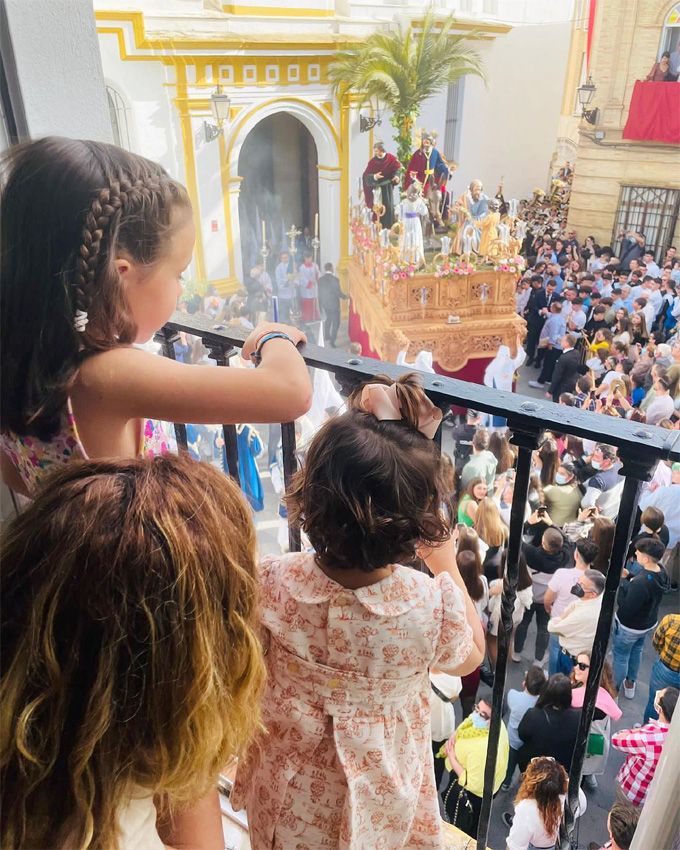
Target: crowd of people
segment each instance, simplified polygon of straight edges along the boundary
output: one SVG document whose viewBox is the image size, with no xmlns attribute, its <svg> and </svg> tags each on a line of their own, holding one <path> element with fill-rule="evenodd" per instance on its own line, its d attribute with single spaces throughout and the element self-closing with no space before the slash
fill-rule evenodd
<svg viewBox="0 0 680 850">
<path fill-rule="evenodd" d="M 580 248 L 573 232 L 565 239 L 541 239 L 529 268 L 517 286 L 517 311 L 527 320 L 526 365 L 538 371 L 528 385 L 541 390 L 555 402 L 673 429 L 680 423 L 680 339 L 677 324 L 680 313 L 680 260 L 674 247 L 669 247 L 659 265 L 645 242 L 644 234 L 633 232 L 621 233 L 617 257 L 610 247 L 600 248 L 590 236 Z"/>
<path fill-rule="evenodd" d="M 2 268 L 0 448 L 4 481 L 28 501 L 2 534 L 2 624 L 3 738 L 0 778 L 2 846 L 165 850 L 187 846 L 224 850 L 216 776 L 233 757 L 240 757 L 231 802 L 247 811 L 252 848 L 364 846 L 442 848 L 440 813 L 473 836 L 479 819 L 491 710 L 490 696 L 477 689 L 493 679 L 506 568 L 514 455 L 501 426 L 491 436 L 475 412 L 456 430 L 454 458 L 441 455 L 434 439 L 443 418 L 412 373 L 396 381 L 377 377 L 352 392 L 344 412 L 329 417 L 311 439 L 285 505 L 310 542 L 307 551 L 257 559 L 252 507 L 230 476 L 158 443 L 157 420 L 198 423 L 287 422 L 303 417 L 313 403 L 311 378 L 297 347 L 307 339 L 294 325 L 264 322 L 249 332 L 240 357 L 253 368 L 215 368 L 153 355 L 142 347 L 172 315 L 194 244 L 193 214 L 186 191 L 158 165 L 110 145 L 49 137 L 12 149 L 4 162 Z M 493 788 L 510 787 L 520 769 L 515 811 L 505 814 L 509 850 L 549 846 L 559 827 L 616 512 L 618 460 L 608 445 L 582 445 L 552 432 L 535 453 L 515 612 L 514 661 L 527 641 L 530 620 L 537 619 L 535 663 L 508 698 L 509 720 L 502 727 Z M 671 580 L 662 561 L 676 540 L 675 523 L 653 498 L 680 483 L 680 471 L 658 464 L 619 592 L 612 673 L 603 676 L 589 742 L 586 775 L 599 775 L 611 746 L 627 754 L 617 780 L 629 806 L 613 806 L 606 825 L 613 841 L 626 850 L 663 746 L 678 699 L 680 615 L 657 618 L 661 599 Z M 643 726 L 610 733 L 619 698 L 635 694 L 641 649 L 649 635 L 659 655 Z M 432 707 L 458 691 L 464 717 L 457 727 L 433 740 Z"/>
</svg>

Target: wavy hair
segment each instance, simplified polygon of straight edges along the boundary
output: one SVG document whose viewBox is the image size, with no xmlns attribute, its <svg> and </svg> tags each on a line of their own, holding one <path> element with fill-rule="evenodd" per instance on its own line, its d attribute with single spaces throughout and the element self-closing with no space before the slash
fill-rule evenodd
<svg viewBox="0 0 680 850">
<path fill-rule="evenodd" d="M 229 758 L 241 752 L 259 725 L 259 699 L 266 675 L 258 633 L 258 596 L 255 569 L 255 536 L 249 508 L 235 483 L 215 469 L 183 456 L 148 459 L 71 462 L 47 481 L 32 504 L 7 529 L 1 551 L 3 602 L 0 693 L 2 704 L 0 767 L 2 815 L 1 847 L 26 850 L 64 845 L 80 850 L 118 847 L 117 816 L 136 786 L 161 799 L 161 815 L 204 796 Z"/>
<path fill-rule="evenodd" d="M 291 519 L 300 523 L 316 552 L 317 562 L 323 567 L 344 569 L 357 568 L 367 572 L 392 564 L 412 560 L 420 542 L 438 544 L 449 538 L 452 509 L 446 510 L 447 496 L 442 480 L 440 457 L 436 445 L 418 430 L 419 409 L 424 393 L 415 375 L 410 372 L 395 382 L 402 420 L 380 420 L 358 408 L 363 384 L 350 395 L 348 412 L 327 421 L 313 438 L 307 453 L 304 468 L 298 472 L 287 500 Z M 389 378 L 379 376 L 367 383 L 393 384 Z"/>
<path fill-rule="evenodd" d="M 0 278 L 2 282 L 2 309 L 0 325 L 0 353 L 2 388 L 1 428 L 47 440 L 57 433 L 72 383 L 85 354 L 135 342 L 137 331 L 114 262 L 121 254 L 149 268 L 162 256 L 169 238 L 184 219 L 173 214 L 180 208 L 187 216 L 191 207 L 186 190 L 156 163 L 108 144 L 55 137 L 48 137 L 11 148 L 1 159 Z M 77 334 L 73 322 L 77 311 L 88 312 L 86 331 Z"/>
<path fill-rule="evenodd" d="M 563 803 L 559 796 L 566 793 L 568 784 L 567 772 L 561 764 L 552 759 L 543 757 L 533 759 L 529 762 L 515 800 L 515 805 L 525 799 L 532 799 L 536 801 L 545 830 L 548 835 L 556 835 L 563 813 Z"/>
</svg>

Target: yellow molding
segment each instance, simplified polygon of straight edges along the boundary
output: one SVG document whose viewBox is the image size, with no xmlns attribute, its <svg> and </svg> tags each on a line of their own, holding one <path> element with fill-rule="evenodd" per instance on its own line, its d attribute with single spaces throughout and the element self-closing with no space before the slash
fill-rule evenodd
<svg viewBox="0 0 680 850">
<path fill-rule="evenodd" d="M 317 169 L 321 171 L 337 172 L 341 172 L 343 168 L 339 167 L 330 166 L 322 165 L 317 165 Z"/>
<path fill-rule="evenodd" d="M 282 17 L 308 18 L 331 17 L 335 14 L 333 10 L 294 8 L 277 8 L 270 6 L 252 6 L 229 3 L 222 5 L 222 11 L 229 14 L 241 15 L 266 16 L 271 18 Z"/>
<path fill-rule="evenodd" d="M 340 135 L 341 143 L 340 147 L 341 163 L 340 192 L 340 257 L 346 257 L 349 253 L 349 209 L 350 201 L 349 178 L 349 150 L 350 146 L 349 127 L 349 100 L 345 94 L 340 103 Z"/>
<path fill-rule="evenodd" d="M 205 279 L 205 268 L 203 238 L 203 229 L 200 210 L 200 200 L 197 180 L 191 119 L 189 112 L 180 106 L 178 110 L 179 114 L 185 172 L 186 187 L 192 203 L 193 214 L 197 237 L 195 246 L 196 274 L 198 279 Z M 180 96 L 186 96 L 186 68 L 181 64 L 177 64 L 177 91 Z"/>
<path fill-rule="evenodd" d="M 228 269 L 230 278 L 235 277 L 235 264 L 233 231 L 231 213 L 229 162 L 227 156 L 224 135 L 220 134 L 218 137 L 218 144 L 220 175 L 222 191 L 224 218 L 225 223 L 226 245 Z"/>
<path fill-rule="evenodd" d="M 240 35 L 216 33 L 199 38 L 178 33 L 170 37 L 148 37 L 145 33 L 143 12 L 133 11 L 117 11 L 95 10 L 95 20 L 104 24 L 96 27 L 98 32 L 106 32 L 119 34 L 119 43 L 124 40 L 123 29 L 105 26 L 105 22 L 115 21 L 129 23 L 133 26 L 135 49 L 164 51 L 171 56 L 182 55 L 183 50 L 203 50 L 212 48 L 216 50 L 215 57 L 225 58 L 222 51 L 230 50 L 265 49 L 279 50 L 283 47 L 292 47 L 297 50 L 314 49 L 346 49 L 363 43 L 364 39 L 357 36 L 330 34 L 313 34 L 297 33 L 293 35 L 257 34 Z M 163 56 L 140 56 L 127 54 L 123 46 L 121 54 L 125 51 L 125 58 L 144 60 L 161 61 Z M 185 58 L 205 61 L 216 61 L 207 56 Z"/>
</svg>

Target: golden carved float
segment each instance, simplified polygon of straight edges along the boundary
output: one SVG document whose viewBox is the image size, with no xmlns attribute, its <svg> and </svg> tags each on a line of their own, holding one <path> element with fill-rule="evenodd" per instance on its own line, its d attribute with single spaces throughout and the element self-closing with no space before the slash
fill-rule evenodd
<svg viewBox="0 0 680 850">
<path fill-rule="evenodd" d="M 355 252 L 349 266 L 349 290 L 354 310 L 370 339 L 371 346 L 383 360 L 394 362 L 399 352 L 407 349 L 406 360 L 411 361 L 420 350 L 430 351 L 437 366 L 447 372 L 460 372 L 471 359 L 494 357 L 503 343 L 514 352 L 518 335 L 525 336 L 526 323 L 515 311 L 515 293 L 519 270 L 507 262 L 475 269 L 466 261 L 452 258 L 439 263 L 431 271 L 400 262 L 392 246 L 385 241 L 380 245 L 369 225 L 353 222 Z M 455 273 L 462 269 L 467 273 Z"/>
</svg>

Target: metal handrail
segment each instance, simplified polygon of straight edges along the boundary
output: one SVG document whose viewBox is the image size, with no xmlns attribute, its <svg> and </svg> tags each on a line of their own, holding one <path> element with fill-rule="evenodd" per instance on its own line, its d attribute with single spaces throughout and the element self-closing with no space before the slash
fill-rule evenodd
<svg viewBox="0 0 680 850">
<path fill-rule="evenodd" d="M 501 621 L 498 638 L 498 653 L 492 697 L 492 711 L 484 778 L 484 790 L 477 839 L 477 850 L 485 849 L 492 804 L 495 769 L 502 718 L 502 710 L 525 509 L 529 487 L 532 451 L 537 447 L 541 433 L 548 430 L 606 443 L 617 448 L 625 481 L 617 520 L 574 753 L 570 770 L 566 813 L 558 843 L 560 850 L 569 850 L 573 843 L 581 773 L 601 675 L 608 647 L 620 578 L 632 532 L 642 482 L 649 480 L 658 460 L 680 460 L 680 433 L 602 415 L 438 375 L 420 373 L 424 390 L 434 403 L 446 412 L 452 405 L 478 410 L 507 419 L 511 442 L 518 446 L 517 468 L 510 516 L 506 582 L 501 599 Z M 246 330 L 215 324 L 210 318 L 176 313 L 156 337 L 163 347 L 165 355 L 175 359 L 174 345 L 180 331 L 198 336 L 219 366 L 228 366 L 228 357 L 242 346 L 248 334 Z M 414 370 L 366 357 L 348 357 L 343 351 L 306 344 L 301 352 L 308 366 L 332 372 L 345 395 L 364 380 L 383 374 L 395 379 Z M 294 423 L 282 423 L 282 438 L 284 477 L 287 489 L 296 465 Z M 234 424 L 223 426 L 227 467 L 238 481 L 238 457 Z M 300 550 L 300 529 L 289 524 L 290 551 Z M 178 445 L 186 449 L 185 423 L 175 423 Z M 441 445 L 441 428 L 437 438 Z"/>
</svg>

